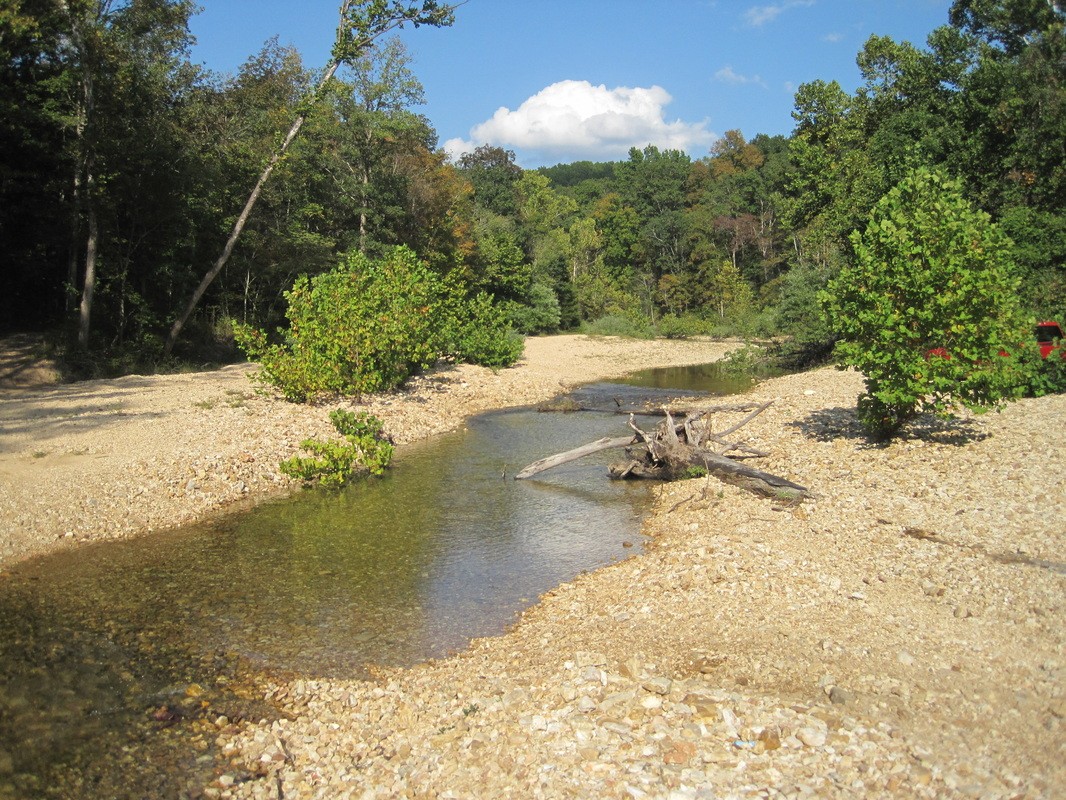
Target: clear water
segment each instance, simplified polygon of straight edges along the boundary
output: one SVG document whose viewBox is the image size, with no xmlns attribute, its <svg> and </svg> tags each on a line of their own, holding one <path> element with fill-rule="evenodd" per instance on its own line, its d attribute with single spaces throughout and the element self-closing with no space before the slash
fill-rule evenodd
<svg viewBox="0 0 1066 800">
<path fill-rule="evenodd" d="M 216 720 L 270 717 L 275 711 L 260 701 L 262 679 L 271 674 L 307 677 L 359 677 L 368 664 L 407 665 L 463 648 L 471 638 L 500 633 L 542 593 L 577 575 L 633 553 L 650 488 L 646 483 L 607 481 L 606 464 L 618 455 L 608 451 L 519 482 L 510 477 L 533 460 L 626 430 L 623 419 L 608 413 L 550 414 L 514 410 L 475 417 L 465 430 L 406 448 L 385 478 L 357 484 L 339 493 L 314 490 L 216 522 L 123 542 L 103 543 L 20 564 L 0 581 L 0 799 L 194 797 L 216 772 Z M 616 383 L 584 388 L 582 401 L 609 407 L 629 387 Z M 707 391 L 700 369 L 669 373 L 668 385 Z M 663 385 L 653 372 L 643 385 Z"/>
</svg>

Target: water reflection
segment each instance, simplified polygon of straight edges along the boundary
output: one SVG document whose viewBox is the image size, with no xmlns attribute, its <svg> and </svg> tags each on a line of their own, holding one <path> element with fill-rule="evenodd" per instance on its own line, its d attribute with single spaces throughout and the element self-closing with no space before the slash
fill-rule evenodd
<svg viewBox="0 0 1066 800">
<path fill-rule="evenodd" d="M 541 593 L 578 574 L 629 554 L 622 543 L 636 540 L 648 486 L 606 480 L 608 453 L 562 467 L 535 480 L 516 482 L 509 476 L 538 457 L 625 430 L 619 417 L 598 414 L 546 415 L 514 410 L 477 418 L 463 431 L 406 449 L 386 479 L 356 485 L 339 494 L 313 491 L 220 522 L 129 541 L 95 545 L 18 565 L 0 584 L 0 797 L 181 796 L 167 776 L 177 772 L 194 787 L 213 764 L 189 744 L 200 735 L 209 750 L 211 719 L 265 714 L 238 691 L 243 670 L 279 671 L 314 677 L 362 675 L 367 663 L 407 665 L 463 647 L 471 638 L 500 632 Z"/>
<path fill-rule="evenodd" d="M 125 798 L 196 796 L 213 772 L 217 720 L 270 717 L 257 682 L 269 671 L 316 677 L 363 675 L 367 663 L 405 665 L 461 648 L 472 638 L 499 633 L 540 594 L 585 571 L 630 554 L 625 544 L 636 542 L 649 488 L 644 482 L 609 482 L 604 467 L 616 454 L 605 452 L 517 483 L 511 475 L 535 459 L 626 430 L 624 417 L 603 413 L 544 414 L 518 409 L 475 418 L 466 430 L 407 448 L 386 478 L 355 485 L 340 493 L 313 491 L 217 522 L 129 541 L 95 545 L 18 565 L 0 583 L 0 799 L 100 797 Z M 657 399 L 633 385 L 728 393 L 750 385 L 711 368 L 657 371 L 581 390 L 579 404 L 608 409 Z"/>
</svg>

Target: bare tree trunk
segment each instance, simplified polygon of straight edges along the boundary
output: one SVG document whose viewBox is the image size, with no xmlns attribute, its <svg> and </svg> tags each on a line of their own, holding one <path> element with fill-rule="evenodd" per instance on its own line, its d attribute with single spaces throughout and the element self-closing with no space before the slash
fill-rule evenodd
<svg viewBox="0 0 1066 800">
<path fill-rule="evenodd" d="M 95 162 L 90 132 L 95 103 L 95 86 L 90 64 L 84 64 L 82 75 L 81 119 L 78 126 L 78 135 L 81 151 L 79 159 L 84 167 L 84 201 L 87 212 L 87 234 L 84 272 L 80 305 L 77 344 L 83 350 L 88 349 L 96 276 L 96 267 L 99 238 L 97 199 L 95 195 Z"/>
<path fill-rule="evenodd" d="M 72 313 L 75 306 L 75 296 L 78 284 L 78 264 L 81 245 L 80 239 L 81 231 L 80 219 L 82 202 L 81 193 L 81 170 L 79 164 L 76 168 L 72 184 L 70 238 L 68 258 L 68 269 L 67 284 L 65 288 L 64 309 L 68 318 Z"/>
<path fill-rule="evenodd" d="M 96 279 L 96 265 L 99 235 L 97 214 L 95 204 L 90 197 L 88 204 L 87 220 L 88 230 L 86 249 L 85 270 L 82 294 L 79 309 L 78 345 L 82 349 L 88 349 L 91 318 Z M 91 191 L 93 177 L 90 172 L 87 181 L 87 188 Z"/>
<path fill-rule="evenodd" d="M 364 165 L 362 172 L 361 180 L 362 182 L 362 194 L 360 211 L 359 216 L 359 249 L 361 253 L 366 253 L 366 243 L 368 222 L 367 205 L 369 192 L 370 178 L 370 170 Z"/>
</svg>

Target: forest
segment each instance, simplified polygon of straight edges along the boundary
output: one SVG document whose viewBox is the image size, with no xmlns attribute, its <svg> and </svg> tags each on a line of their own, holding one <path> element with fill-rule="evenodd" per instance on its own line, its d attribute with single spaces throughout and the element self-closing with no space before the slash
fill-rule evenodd
<svg viewBox="0 0 1066 800">
<path fill-rule="evenodd" d="M 272 39 L 234 74 L 215 74 L 190 62 L 192 0 L 0 0 L 0 257 L 4 266 L 0 329 L 47 331 L 76 374 L 96 375 L 238 359 L 234 330 L 283 328 L 294 288 L 353 259 L 388 259 L 401 245 L 448 293 L 484 304 L 522 335 L 574 330 L 644 336 L 731 335 L 786 338 L 798 360 L 818 360 L 833 347 L 818 294 L 855 259 L 853 232 L 864 229 L 877 202 L 916 168 L 932 168 L 951 177 L 1008 237 L 1022 305 L 1031 318 L 1066 319 L 1066 16 L 1047 0 L 957 0 L 923 47 L 872 35 L 856 57 L 863 83 L 851 94 L 834 81 L 806 82 L 795 92 L 794 127 L 789 137 L 727 131 L 702 157 L 650 145 L 630 150 L 628 160 L 522 169 L 508 149 L 486 145 L 453 161 L 440 149 L 432 123 L 417 112 L 424 93 L 402 41 L 388 34 L 405 4 L 376 3 L 387 13 L 355 47 L 334 49 L 335 74 Z M 219 259 L 255 184 L 269 163 L 274 167 L 227 258 Z M 424 3 L 422 24 L 451 25 L 448 7 Z M 297 118 L 304 124 L 278 159 L 279 146 Z"/>
</svg>

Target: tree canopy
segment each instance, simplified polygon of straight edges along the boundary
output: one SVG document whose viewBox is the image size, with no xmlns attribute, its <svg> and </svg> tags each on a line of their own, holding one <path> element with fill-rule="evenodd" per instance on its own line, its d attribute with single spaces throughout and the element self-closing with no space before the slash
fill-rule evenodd
<svg viewBox="0 0 1066 800">
<path fill-rule="evenodd" d="M 342 2 L 336 43 L 325 73 L 303 63 L 299 53 L 269 41 L 233 75 L 217 75 L 189 63 L 188 0 L 20 0 L 0 4 L 0 237 L 6 271 L 0 316 L 7 328 L 53 327 L 82 342 L 85 369 L 125 369 L 154 364 L 176 319 L 189 314 L 175 352 L 198 360 L 231 357 L 233 325 L 248 323 L 280 340 L 296 283 L 331 271 L 354 252 L 379 260 L 403 245 L 453 291 L 490 303 L 524 334 L 578 328 L 616 332 L 718 333 L 787 336 L 802 356 L 829 352 L 836 335 L 822 317 L 817 293 L 868 258 L 872 244 L 859 238 L 883 198 L 922 169 L 943 176 L 957 194 L 996 225 L 1014 269 L 1019 307 L 1032 317 L 1066 318 L 1066 41 L 1063 13 L 1046 1 L 957 0 L 923 45 L 872 35 L 855 58 L 863 80 L 854 93 L 829 80 L 812 80 L 796 90 L 792 135 L 772 136 L 730 129 L 703 155 L 642 145 L 621 161 L 522 169 L 514 152 L 488 143 L 453 161 L 440 149 L 432 123 L 418 113 L 422 85 L 402 44 L 384 35 L 399 24 L 448 25 L 455 11 L 441 2 Z M 277 159 L 227 258 L 218 258 L 258 177 Z M 303 118 L 303 130 L 278 159 L 279 141 Z"/>
</svg>

